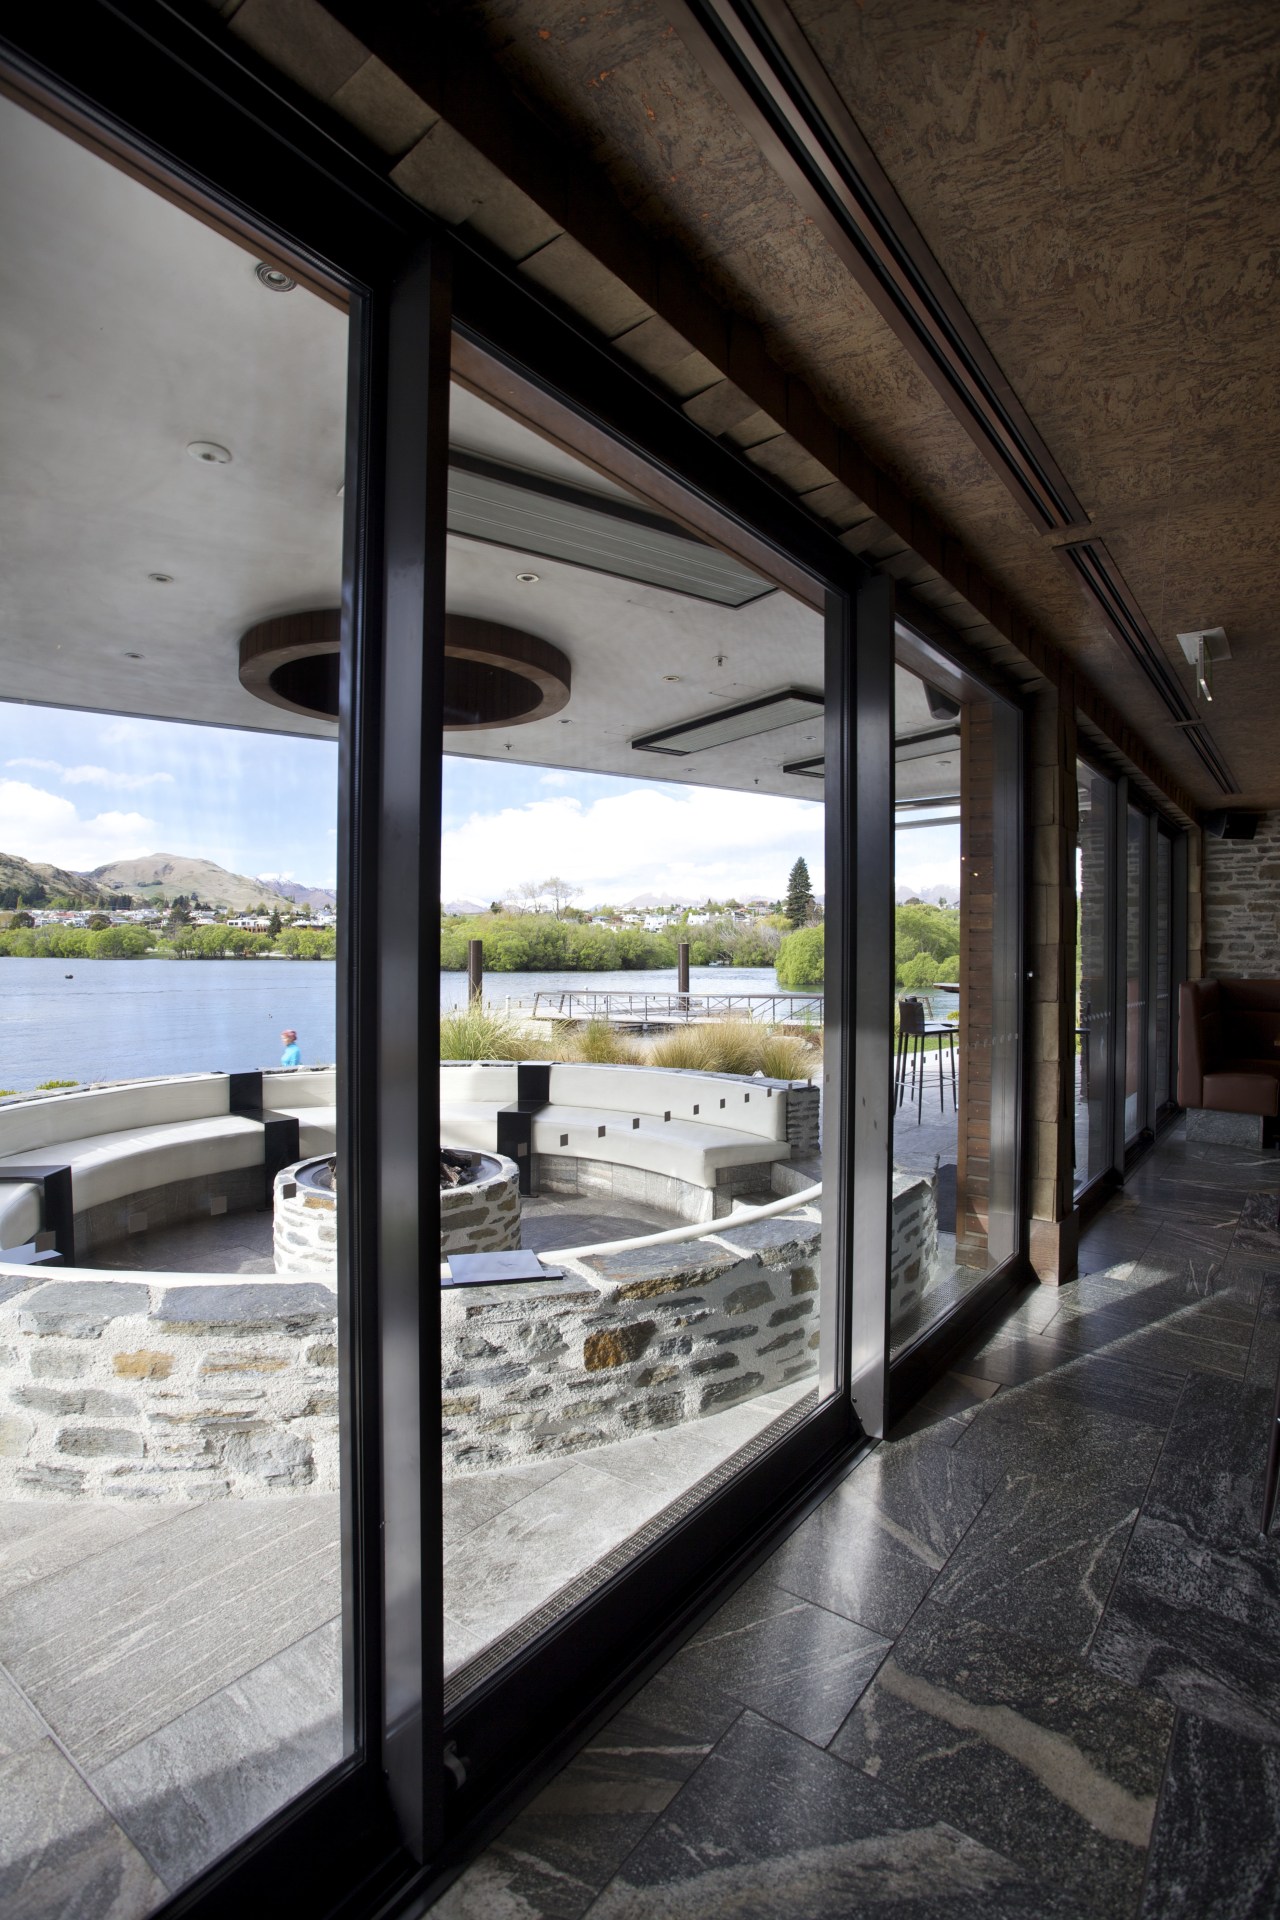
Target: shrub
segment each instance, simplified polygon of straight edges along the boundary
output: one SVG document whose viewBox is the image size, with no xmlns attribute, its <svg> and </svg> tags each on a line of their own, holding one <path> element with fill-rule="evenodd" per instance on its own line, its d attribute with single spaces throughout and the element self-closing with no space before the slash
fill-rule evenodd
<svg viewBox="0 0 1280 1920">
<path fill-rule="evenodd" d="M 824 939 L 823 930 L 820 926 L 800 929 L 785 936 L 780 945 L 776 966 L 779 986 L 790 989 L 822 984 L 824 972 Z"/>
<path fill-rule="evenodd" d="M 37 1084 L 36 1090 L 56 1090 L 78 1086 L 79 1082 L 73 1079 L 51 1079 Z"/>
</svg>

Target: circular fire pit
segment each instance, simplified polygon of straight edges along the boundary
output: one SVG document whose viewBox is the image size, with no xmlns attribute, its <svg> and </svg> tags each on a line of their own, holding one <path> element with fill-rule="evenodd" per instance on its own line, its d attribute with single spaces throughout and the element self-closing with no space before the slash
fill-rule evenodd
<svg viewBox="0 0 1280 1920">
<path fill-rule="evenodd" d="M 518 1166 L 511 1160 L 502 1156 L 441 1149 L 441 1254 L 508 1251 L 520 1247 L 520 1207 Z M 453 1172 L 461 1175 L 455 1184 L 449 1177 Z"/>
<path fill-rule="evenodd" d="M 441 1254 L 516 1250 L 520 1243 L 520 1198 L 516 1163 L 501 1156 L 446 1149 L 441 1152 Z M 337 1241 L 335 1158 L 329 1155 L 283 1168 L 274 1181 L 274 1268 L 278 1274 L 313 1274 L 334 1269 Z"/>
</svg>

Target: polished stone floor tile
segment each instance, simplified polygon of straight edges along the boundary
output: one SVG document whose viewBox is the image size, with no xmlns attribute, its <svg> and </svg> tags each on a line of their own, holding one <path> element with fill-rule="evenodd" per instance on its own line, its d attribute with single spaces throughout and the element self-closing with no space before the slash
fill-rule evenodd
<svg viewBox="0 0 1280 1920">
<path fill-rule="evenodd" d="M 509 1509 L 568 1469 L 571 1463 L 567 1458 L 487 1473 L 475 1473 L 445 1479 L 442 1485 L 442 1511 L 443 1541 L 446 1549 L 455 1546 L 497 1515 Z"/>
<path fill-rule="evenodd" d="M 7 1920 L 139 1920 L 167 1899 L 168 1890 L 55 1745 L 47 1738 L 37 1747 L 0 1764 L 0 1910 Z"/>
<path fill-rule="evenodd" d="M 210 1697 L 94 1774 L 93 1787 L 155 1871 L 173 1889 L 186 1883 L 332 1767 L 342 1758 L 342 1679 L 339 1623 L 334 1620 Z"/>
<path fill-rule="evenodd" d="M 338 1613 L 340 1604 L 337 1496 L 315 1495 L 213 1503 L 181 1509 L 173 1519 L 117 1543 L 46 1579 L 12 1591 L 0 1603 L 0 1643 L 5 1665 L 79 1765 L 92 1772 Z"/>
<path fill-rule="evenodd" d="M 990 1498 L 931 1589 L 930 1604 L 1004 1628 L 1065 1652 L 1082 1654 L 1087 1650 L 1107 1600 L 1160 1449 L 1160 1435 L 1140 1430 L 1112 1461 L 1063 1476 L 1059 1471 L 1012 1472 Z"/>
<path fill-rule="evenodd" d="M 1147 1325 L 1135 1325 L 1130 1313 L 1099 1307 L 1095 1311 L 1062 1318 L 1055 1326 L 1060 1352 L 1097 1355 L 1170 1375 L 1198 1370 L 1242 1380 L 1247 1365 L 1252 1329 L 1251 1322 L 1219 1317 L 1197 1307 L 1185 1307 Z"/>
<path fill-rule="evenodd" d="M 106 1549 L 177 1517 L 182 1508 L 142 1502 L 131 1503 L 57 1500 L 6 1501 L 0 1509 L 0 1598 L 48 1578 Z"/>
<path fill-rule="evenodd" d="M 1258 1310 L 1245 1378 L 1246 1383 L 1265 1386 L 1274 1391 L 1280 1368 L 1280 1270 L 1268 1270 L 1260 1276 Z"/>
<path fill-rule="evenodd" d="M 36 1747 L 47 1737 L 48 1729 L 9 1677 L 0 1668 L 0 1764 L 4 1764 Z M 0 1824 L 3 1820 L 3 1806 L 0 1802 Z"/>
<path fill-rule="evenodd" d="M 784 1731 L 748 1713 L 727 1733 L 590 1909 L 592 1920 L 758 1920 L 785 1914 L 788 1920 L 848 1920 L 864 1914 L 887 1920 L 961 1920 L 1055 1912 L 1052 1895 L 1006 1858 L 946 1822 L 918 1812 L 901 1797 Z"/>
<path fill-rule="evenodd" d="M 740 1714 L 737 1704 L 673 1681 L 669 1667 L 642 1688 L 504 1831 L 430 1911 L 441 1920 L 496 1920 L 503 1914 L 525 1920 L 577 1920 Z"/>
<path fill-rule="evenodd" d="M 1135 1526 L 1088 1657 L 1098 1669 L 1131 1685 L 1158 1692 L 1178 1706 L 1261 1740 L 1280 1742 L 1280 1640 L 1275 1629 L 1280 1600 L 1280 1541 L 1225 1550 L 1194 1539 L 1181 1524 L 1142 1517 Z"/>
<path fill-rule="evenodd" d="M 889 1642 L 861 1626 L 783 1591 L 761 1575 L 744 1585 L 669 1663 L 666 1672 L 674 1684 L 685 1686 L 692 1696 L 744 1706 L 820 1746 L 833 1737 L 888 1650 Z"/>
<path fill-rule="evenodd" d="M 1132 1444 L 1139 1429 L 1148 1428 L 1163 1434 L 1173 1414 L 1182 1385 L 1182 1377 L 1154 1372 L 1107 1358 L 1088 1356 L 1025 1385 L 1002 1391 L 970 1424 L 954 1451 L 978 1468 L 992 1492 L 1010 1471 L 1061 1473 L 1067 1461 L 1082 1469 L 1105 1468 Z"/>
<path fill-rule="evenodd" d="M 1119 1919 L 1130 1914 L 1138 1894 L 1174 1714 L 1165 1703 L 1108 1681 L 1081 1663 L 979 1620 L 952 1620 L 930 1602 L 917 1615 L 831 1747 L 833 1753 L 870 1775 L 895 1799 L 957 1827 L 1035 1876 L 1061 1885 L 1091 1914 Z"/>
<path fill-rule="evenodd" d="M 1255 1742 L 1205 1719 L 1179 1713 L 1162 1789 L 1138 1920 L 1270 1920 L 1280 1913 L 1280 1748 Z"/>
<path fill-rule="evenodd" d="M 1233 1250 L 1280 1262 L 1280 1193 L 1272 1191 L 1250 1194 L 1241 1210 L 1233 1242 Z"/>
<path fill-rule="evenodd" d="M 1143 1504 L 1143 1516 L 1183 1528 L 1190 1542 L 1227 1548 L 1256 1545 L 1261 1522 L 1272 1397 L 1268 1387 L 1243 1384 L 1206 1374 L 1192 1374 L 1186 1383 Z"/>
<path fill-rule="evenodd" d="M 926 1432 L 901 1443 L 887 1442 L 875 1450 L 797 1530 L 767 1564 L 766 1577 L 789 1592 L 854 1621 L 878 1634 L 893 1635 L 906 1623 L 981 1507 L 986 1494 L 980 1470 L 959 1458 L 960 1450 Z"/>
<path fill-rule="evenodd" d="M 1002 1329 L 964 1359 L 963 1364 L 971 1375 L 1008 1387 L 1016 1386 L 1054 1372 L 1077 1357 L 1078 1350 L 1070 1337 L 1059 1338 L 1059 1320 L 1057 1315 L 1044 1332 L 1033 1332 L 1018 1328 L 1011 1330 Z"/>
<path fill-rule="evenodd" d="M 627 1483 L 591 1465 L 588 1454 L 527 1497 L 494 1516 L 444 1552 L 446 1671 L 453 1672 L 546 1602 L 662 1508 L 669 1496 L 648 1486 Z"/>
<path fill-rule="evenodd" d="M 963 1428 L 999 1389 L 999 1383 L 953 1371 L 947 1373 L 919 1399 L 904 1418 L 894 1425 L 889 1440 L 894 1443 L 926 1430 L 944 1433 L 953 1445 Z"/>
</svg>

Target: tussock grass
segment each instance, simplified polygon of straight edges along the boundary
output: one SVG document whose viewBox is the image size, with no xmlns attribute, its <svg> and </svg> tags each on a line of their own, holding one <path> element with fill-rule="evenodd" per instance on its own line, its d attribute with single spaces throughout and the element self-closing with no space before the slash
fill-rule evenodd
<svg viewBox="0 0 1280 1920">
<path fill-rule="evenodd" d="M 508 1060 L 546 1058 L 547 1049 L 541 1037 L 530 1035 L 523 1026 L 504 1015 L 478 1006 L 468 1006 L 442 1014 L 440 1022 L 440 1059 L 445 1060 Z"/>
<path fill-rule="evenodd" d="M 766 1077 L 789 1080 L 808 1079 L 813 1075 L 820 1061 L 820 1054 L 809 1044 L 797 1036 L 774 1032 L 764 1035 L 759 1048 L 758 1065 Z"/>
<path fill-rule="evenodd" d="M 677 1027 L 650 1044 L 649 1059 L 651 1064 L 680 1070 L 703 1071 L 714 1070 L 705 1027 Z"/>
<path fill-rule="evenodd" d="M 639 1064 L 645 1057 L 633 1042 L 604 1020 L 594 1019 L 567 1036 L 567 1050 L 558 1057 L 585 1063 L 610 1064 Z"/>
</svg>

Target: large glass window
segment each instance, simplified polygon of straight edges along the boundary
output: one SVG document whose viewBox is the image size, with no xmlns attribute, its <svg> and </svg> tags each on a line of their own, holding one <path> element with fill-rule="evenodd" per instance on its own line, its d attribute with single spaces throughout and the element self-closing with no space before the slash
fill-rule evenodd
<svg viewBox="0 0 1280 1920">
<path fill-rule="evenodd" d="M 338 619 L 342 582 L 348 321 L 340 292 L 315 287 L 269 243 L 203 219 L 8 98 L 0 99 L 0 382 L 5 608 L 0 800 L 0 1663 L 7 1745 L 0 1785 L 0 1883 L 13 1910 L 149 1912 L 344 1757 L 339 1425 L 346 1352 L 340 1352 L 334 1170 L 342 1076 L 336 1048 Z"/>
<path fill-rule="evenodd" d="M 890 1259 L 890 1351 L 898 1351 L 934 1325 L 1016 1252 L 1019 1243 L 1016 1195 L 1021 899 L 1018 717 L 1015 710 L 909 635 L 900 634 L 895 696 L 895 1013 L 892 1237 Z"/>
<path fill-rule="evenodd" d="M 1148 948 L 1150 921 L 1148 906 L 1149 816 L 1131 803 L 1126 810 L 1125 863 L 1124 962 L 1126 1029 L 1123 1125 L 1125 1147 L 1137 1142 L 1147 1125 L 1147 1074 Z"/>
<path fill-rule="evenodd" d="M 1112 1167 L 1112 1074 L 1114 1055 L 1113 873 L 1116 795 L 1114 781 L 1082 760 L 1077 762 L 1078 833 L 1076 859 L 1078 973 L 1075 1070 L 1075 1166 L 1078 1191 Z"/>
<path fill-rule="evenodd" d="M 451 390 L 441 906 L 441 1087 L 446 1699 L 456 1702 L 802 1423 L 838 1382 L 830 1340 L 836 1285 L 826 1192 L 833 1170 L 835 1065 L 825 1052 L 832 877 L 826 872 L 825 633 L 821 592 L 799 595 L 738 552 L 698 534 L 692 500 L 595 434 L 589 460 L 533 389 L 480 385 Z"/>
</svg>

